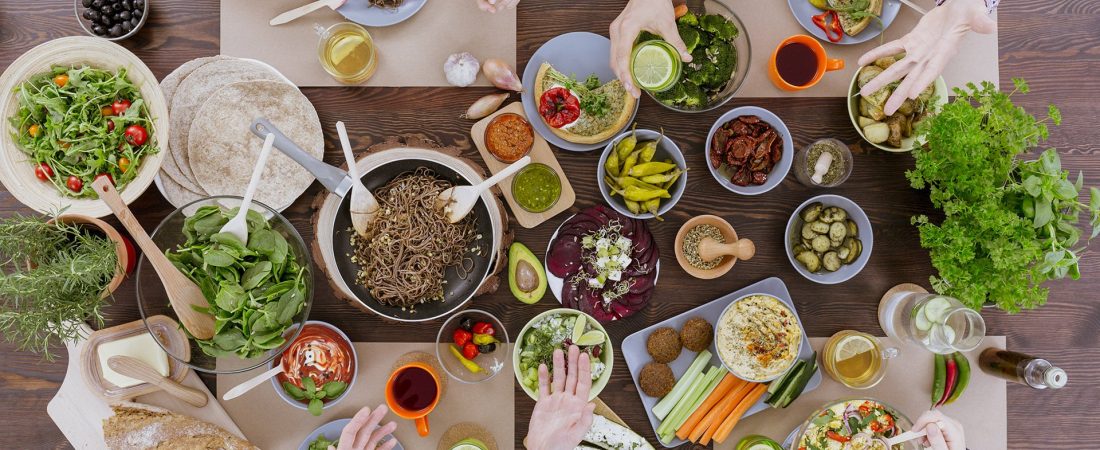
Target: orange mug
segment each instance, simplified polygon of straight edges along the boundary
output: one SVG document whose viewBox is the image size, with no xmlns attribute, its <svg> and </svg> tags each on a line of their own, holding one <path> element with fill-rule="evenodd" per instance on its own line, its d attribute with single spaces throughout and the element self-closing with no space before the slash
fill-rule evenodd
<svg viewBox="0 0 1100 450">
<path fill-rule="evenodd" d="M 414 362 L 400 366 L 394 371 L 389 378 L 386 385 L 386 401 L 389 408 L 399 417 L 415 421 L 418 433 L 421 437 L 429 435 L 428 414 L 432 412 L 437 405 L 441 397 L 441 385 L 439 377 L 433 367 L 427 364 L 418 362 Z"/>
<path fill-rule="evenodd" d="M 806 89 L 815 85 L 820 81 L 825 72 L 844 69 L 844 61 L 840 59 L 828 59 L 824 48 L 818 40 L 808 35 L 795 35 L 784 40 L 777 46 L 769 61 L 769 77 L 775 85 L 781 89 L 789 91 L 796 91 Z M 781 49 L 791 44 L 802 44 L 809 48 L 813 53 L 816 59 L 814 76 L 808 82 L 802 85 L 794 85 L 783 79 L 777 67 L 777 59 Z"/>
</svg>

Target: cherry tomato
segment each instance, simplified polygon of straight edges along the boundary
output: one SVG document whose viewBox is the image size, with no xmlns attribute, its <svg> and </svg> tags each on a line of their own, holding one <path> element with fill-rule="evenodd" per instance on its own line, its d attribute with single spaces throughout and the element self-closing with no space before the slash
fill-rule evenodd
<svg viewBox="0 0 1100 450">
<path fill-rule="evenodd" d="M 135 124 L 127 127 L 124 132 L 124 138 L 127 143 L 134 146 L 142 146 L 147 140 L 148 134 L 145 128 L 140 125 Z"/>
<path fill-rule="evenodd" d="M 495 335 L 495 331 L 494 327 L 490 324 L 486 322 L 478 322 L 473 325 L 472 330 L 473 334 L 482 334 L 491 336 Z"/>
<path fill-rule="evenodd" d="M 32 137 L 38 137 L 41 133 L 41 129 L 40 125 L 36 124 L 32 124 L 28 129 L 28 134 Z"/>
<path fill-rule="evenodd" d="M 866 417 L 871 414 L 871 409 L 869 404 L 865 403 L 858 407 L 859 414 L 863 417 Z"/>
<path fill-rule="evenodd" d="M 66 74 L 60 74 L 53 77 L 53 81 L 57 86 L 62 88 L 66 86 L 69 80 L 69 76 Z"/>
<path fill-rule="evenodd" d="M 875 433 L 881 433 L 884 431 L 884 427 L 882 423 L 881 423 L 877 420 L 875 420 L 871 422 L 870 427 L 871 431 Z"/>
<path fill-rule="evenodd" d="M 67 180 L 66 184 L 69 189 L 74 192 L 80 192 L 83 187 L 83 181 L 79 178 L 75 176 L 69 176 Z"/>
<path fill-rule="evenodd" d="M 98 175 L 93 179 L 97 180 L 102 177 L 106 177 L 109 182 L 114 186 L 115 182 L 113 178 L 110 174 L 106 173 L 103 173 Z"/>
<path fill-rule="evenodd" d="M 48 164 L 43 162 L 38 164 L 35 169 L 35 173 L 36 177 L 43 181 L 49 181 L 53 177 L 54 173 L 52 169 Z"/>
<path fill-rule="evenodd" d="M 553 128 L 560 128 L 577 120 L 580 114 L 580 107 L 579 100 L 568 90 L 562 87 L 556 87 L 544 92 L 540 98 L 539 113 L 546 123 Z"/>
<path fill-rule="evenodd" d="M 115 122 L 112 120 L 108 120 L 107 124 L 107 128 L 108 132 L 113 132 L 115 128 Z"/>
<path fill-rule="evenodd" d="M 121 115 L 131 106 L 131 102 L 128 100 L 122 99 L 116 101 L 112 103 L 111 107 L 113 115 Z"/>
<path fill-rule="evenodd" d="M 126 173 L 130 166 L 131 162 L 128 158 L 124 157 L 123 157 L 118 160 L 118 166 L 120 170 L 122 173 Z"/>
<path fill-rule="evenodd" d="M 71 147 L 71 145 L 69 142 L 63 141 L 58 141 L 58 143 L 63 149 L 67 149 Z"/>
<path fill-rule="evenodd" d="M 125 244 L 126 250 L 128 257 L 126 268 L 126 273 L 132 274 L 136 266 L 137 260 L 137 255 L 136 250 L 130 238 L 126 235 L 122 235 L 121 237 L 124 244 Z"/>
<path fill-rule="evenodd" d="M 479 355 L 478 346 L 470 342 L 463 345 L 462 350 L 462 356 L 471 361 Z"/>
<path fill-rule="evenodd" d="M 105 106 L 101 108 L 101 115 L 105 117 L 114 115 L 113 114 L 113 110 L 111 106 Z"/>
<path fill-rule="evenodd" d="M 473 336 L 470 332 L 459 328 L 454 331 L 453 336 L 453 342 L 461 348 L 465 346 L 466 343 L 470 342 Z"/>
</svg>

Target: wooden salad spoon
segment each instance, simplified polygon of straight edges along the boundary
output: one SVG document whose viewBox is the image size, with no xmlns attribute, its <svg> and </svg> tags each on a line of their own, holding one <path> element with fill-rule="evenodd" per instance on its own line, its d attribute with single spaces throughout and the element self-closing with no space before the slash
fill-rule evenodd
<svg viewBox="0 0 1100 450">
<path fill-rule="evenodd" d="M 175 267 L 166 257 L 159 247 L 152 240 L 121 198 L 108 177 L 98 176 L 92 184 L 98 195 L 109 207 L 130 234 L 134 242 L 138 244 L 143 253 L 155 270 L 163 285 L 172 307 L 186 330 L 197 339 L 204 340 L 213 338 L 214 333 L 214 319 L 212 315 L 197 311 L 193 307 L 206 308 L 210 306 L 200 288 Z"/>
<path fill-rule="evenodd" d="M 350 212 L 352 224 L 357 234 L 365 236 L 367 227 L 376 215 L 379 205 L 376 199 L 367 188 L 363 185 L 349 139 L 343 121 L 338 121 L 336 125 L 341 145 L 348 167 L 348 174 L 352 181 L 350 207 Z"/>
<path fill-rule="evenodd" d="M 153 384 L 171 395 L 199 408 L 205 406 L 209 400 L 207 394 L 197 389 L 183 385 L 162 375 L 142 360 L 129 356 L 117 355 L 109 358 L 107 363 L 111 370 L 123 375 Z"/>
<path fill-rule="evenodd" d="M 442 209 L 449 223 L 456 223 L 462 220 L 473 208 L 482 193 L 524 167 L 531 163 L 531 157 L 528 155 L 513 163 L 496 174 L 475 186 L 456 186 L 440 192 L 433 205 L 438 209 Z"/>
</svg>

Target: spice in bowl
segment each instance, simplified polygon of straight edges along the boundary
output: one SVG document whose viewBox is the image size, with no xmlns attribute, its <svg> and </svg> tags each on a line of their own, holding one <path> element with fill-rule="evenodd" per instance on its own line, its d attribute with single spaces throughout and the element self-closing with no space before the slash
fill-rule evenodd
<svg viewBox="0 0 1100 450">
<path fill-rule="evenodd" d="M 490 121 L 486 128 L 484 137 L 486 148 L 495 158 L 504 163 L 514 163 L 530 152 L 534 142 L 533 128 L 527 120 L 515 113 L 505 113 L 497 116 Z"/>
<path fill-rule="evenodd" d="M 526 211 L 534 213 L 546 212 L 556 204 L 561 195 L 561 182 L 559 174 L 553 168 L 541 163 L 532 163 L 522 169 L 514 176 L 511 186 L 512 195 L 516 203 Z"/>
<path fill-rule="evenodd" d="M 835 139 L 821 139 L 810 144 L 796 159 L 796 176 L 803 184 L 813 187 L 833 187 L 841 184 L 848 178 L 852 169 L 852 160 L 850 150 L 841 142 Z"/>
<path fill-rule="evenodd" d="M 699 252 L 700 245 L 704 238 L 710 238 L 721 244 L 725 244 L 725 239 L 720 229 L 710 224 L 701 224 L 694 227 L 687 232 L 682 243 L 684 255 L 690 265 L 701 270 L 711 270 L 718 266 L 723 260 L 723 258 L 716 258 L 712 260 L 704 260 Z"/>
</svg>

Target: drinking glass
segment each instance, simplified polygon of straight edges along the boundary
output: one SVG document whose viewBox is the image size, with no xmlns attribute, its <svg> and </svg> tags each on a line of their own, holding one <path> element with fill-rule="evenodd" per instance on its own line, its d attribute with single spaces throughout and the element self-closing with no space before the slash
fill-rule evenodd
<svg viewBox="0 0 1100 450">
<path fill-rule="evenodd" d="M 985 337 L 986 329 L 984 321 L 979 312 L 965 306 L 957 299 L 937 294 L 909 291 L 902 291 L 883 299 L 879 309 L 879 324 L 887 335 L 900 341 L 906 341 L 938 354 L 950 354 L 958 351 L 965 352 L 977 348 Z"/>
</svg>

